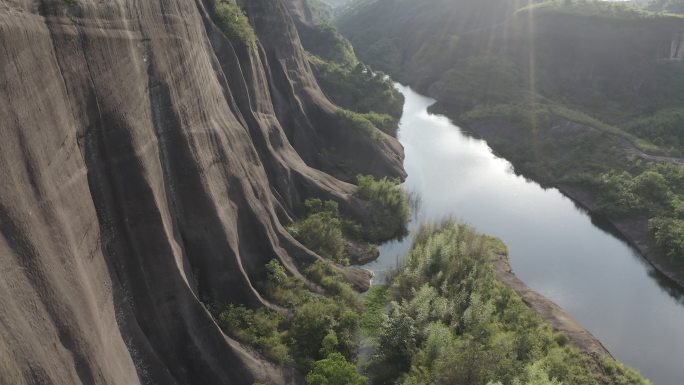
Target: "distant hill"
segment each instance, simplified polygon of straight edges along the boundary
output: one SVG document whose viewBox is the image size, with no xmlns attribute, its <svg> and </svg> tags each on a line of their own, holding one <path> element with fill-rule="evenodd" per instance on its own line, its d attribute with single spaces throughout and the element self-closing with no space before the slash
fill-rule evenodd
<svg viewBox="0 0 684 385">
<path fill-rule="evenodd" d="M 575 1 L 546 1 L 527 8 L 518 8 L 519 1 L 505 0 L 422 0 L 418 1 L 360 0 L 350 5 L 337 21 L 340 31 L 351 41 L 362 60 L 436 97 L 443 104 L 455 104 L 452 93 L 456 75 L 465 71 L 469 61 L 486 60 L 489 66 L 508 65 L 516 87 L 527 88 L 534 83 L 535 91 L 546 97 L 563 99 L 567 103 L 600 112 L 614 119 L 625 119 L 612 112 L 624 115 L 626 105 L 633 116 L 684 103 L 684 80 L 681 75 L 684 56 L 684 18 L 657 14 L 615 3 Z"/>
</svg>

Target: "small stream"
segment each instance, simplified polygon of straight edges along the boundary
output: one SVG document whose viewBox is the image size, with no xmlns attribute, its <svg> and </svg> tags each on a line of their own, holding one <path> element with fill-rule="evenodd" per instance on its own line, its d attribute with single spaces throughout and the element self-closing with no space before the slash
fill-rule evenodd
<svg viewBox="0 0 684 385">
<path fill-rule="evenodd" d="M 447 216 L 472 225 L 480 231 L 500 238 L 508 245 L 511 265 L 518 276 L 531 287 L 554 301 L 568 311 L 606 346 L 617 359 L 638 370 L 656 385 L 684 385 L 684 291 L 671 286 L 634 250 L 619 238 L 595 224 L 587 213 L 555 189 L 545 189 L 536 183 L 514 174 L 510 162 L 495 156 L 485 141 L 468 137 L 445 117 L 428 114 L 427 107 L 435 101 L 416 93 L 406 86 L 396 85 L 406 98 L 398 138 L 405 148 L 406 190 L 418 194 L 423 202 L 410 228 L 426 220 L 438 220 Z M 382 245 L 380 259 L 363 267 L 376 272 L 376 281 L 382 281 L 383 272 L 396 266 L 408 252 L 412 240 L 408 238 Z"/>
</svg>

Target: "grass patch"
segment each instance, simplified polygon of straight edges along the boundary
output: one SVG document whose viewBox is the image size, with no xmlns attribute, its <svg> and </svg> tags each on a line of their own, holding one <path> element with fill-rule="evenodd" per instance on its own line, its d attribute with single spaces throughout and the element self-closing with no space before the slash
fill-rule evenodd
<svg viewBox="0 0 684 385">
<path fill-rule="evenodd" d="M 365 336 L 373 337 L 376 336 L 385 320 L 386 317 L 385 312 L 388 305 L 388 285 L 377 285 L 372 287 L 369 291 L 365 293 L 363 297 L 364 309 L 360 323 L 361 330 Z"/>
<path fill-rule="evenodd" d="M 358 133 L 363 135 L 373 140 L 382 140 L 382 132 L 366 115 L 348 110 L 339 108 L 336 113 L 339 120 L 342 126 L 350 128 Z"/>
<path fill-rule="evenodd" d="M 215 11 L 219 21 L 219 25 L 228 38 L 235 44 L 241 44 L 248 47 L 254 47 L 256 44 L 256 36 L 252 28 L 246 15 L 238 5 L 228 2 L 216 0 L 215 5 Z"/>
</svg>

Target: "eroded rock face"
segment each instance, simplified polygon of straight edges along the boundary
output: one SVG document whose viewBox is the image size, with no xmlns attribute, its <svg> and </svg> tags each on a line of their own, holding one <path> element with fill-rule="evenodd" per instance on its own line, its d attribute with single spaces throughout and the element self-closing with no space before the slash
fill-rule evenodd
<svg viewBox="0 0 684 385">
<path fill-rule="evenodd" d="M 210 8 L 202 0 L 78 0 L 76 6 L 62 0 L 0 0 L 0 315 L 0 384 L 205 384 L 298 383 L 301 379 L 292 371 L 273 366 L 222 334 L 201 301 L 267 304 L 254 287 L 267 261 L 276 257 L 296 276 L 298 260 L 317 258 L 291 238 L 279 223 L 289 219 L 294 205 L 309 195 L 328 196 L 353 206 L 352 186 L 333 177 L 343 156 L 357 157 L 354 172 L 401 176 L 401 148 L 391 137 L 376 142 L 360 139 L 335 123 L 335 107 L 323 96 L 310 71 L 295 30 L 281 0 L 250 0 L 242 3 L 260 39 L 256 48 L 232 44 L 214 24 Z"/>
</svg>

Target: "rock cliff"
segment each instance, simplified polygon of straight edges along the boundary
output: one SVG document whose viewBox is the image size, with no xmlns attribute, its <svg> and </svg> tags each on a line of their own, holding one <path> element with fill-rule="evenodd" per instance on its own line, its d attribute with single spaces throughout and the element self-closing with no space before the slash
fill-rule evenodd
<svg viewBox="0 0 684 385">
<path fill-rule="evenodd" d="M 255 46 L 234 44 L 218 29 L 209 0 L 0 0 L 0 215 L 0 384 L 250 384 L 255 381 L 277 384 L 297 383 L 301 380 L 293 371 L 273 366 L 248 349 L 224 336 L 203 304 L 213 302 L 269 305 L 254 287 L 267 261 L 277 257 L 292 274 L 298 275 L 298 261 L 317 258 L 283 230 L 298 202 L 313 195 L 337 199 L 345 209 L 354 211 L 353 186 L 334 177 L 359 173 L 402 176 L 400 145 L 393 139 L 368 140 L 336 120 L 336 107 L 323 96 L 311 72 L 293 24 L 282 0 L 240 1 L 259 39 Z"/>
</svg>

